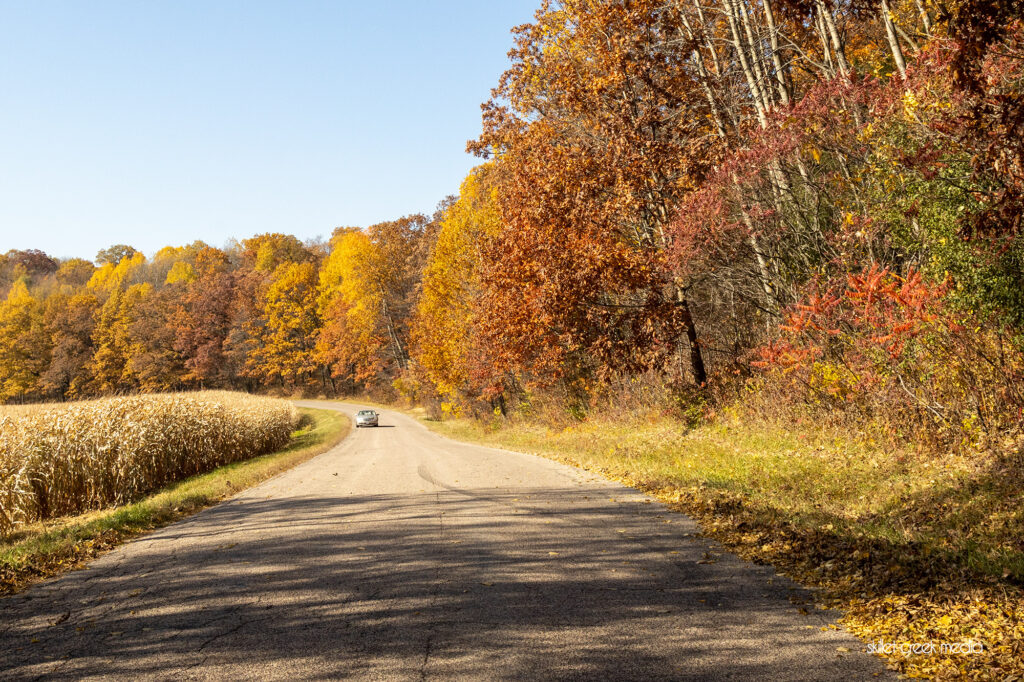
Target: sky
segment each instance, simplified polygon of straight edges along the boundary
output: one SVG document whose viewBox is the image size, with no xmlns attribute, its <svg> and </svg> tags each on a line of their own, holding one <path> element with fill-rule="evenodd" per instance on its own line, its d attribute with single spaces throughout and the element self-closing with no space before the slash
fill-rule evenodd
<svg viewBox="0 0 1024 682">
<path fill-rule="evenodd" d="M 100 248 L 123 242 L 152 255 L 158 248 L 201 240 L 216 246 L 264 232 L 285 232 L 304 239 L 329 236 L 335 226 L 363 226 L 417 212 L 430 213 L 445 196 L 457 193 L 461 179 L 480 160 L 465 153 L 465 143 L 480 132 L 480 108 L 507 66 L 512 26 L 530 21 L 541 0 L 319 0 L 0 0 L 0 250 L 38 248 L 53 256 L 93 258 Z"/>
</svg>

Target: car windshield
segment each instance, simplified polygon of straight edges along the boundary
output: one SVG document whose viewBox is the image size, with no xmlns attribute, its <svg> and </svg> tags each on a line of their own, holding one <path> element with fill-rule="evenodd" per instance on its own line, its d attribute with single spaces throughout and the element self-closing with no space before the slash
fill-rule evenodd
<svg viewBox="0 0 1024 682">
<path fill-rule="evenodd" d="M 363 416 L 371 416 L 375 413 L 371 410 L 363 410 L 358 412 L 358 415 Z"/>
</svg>

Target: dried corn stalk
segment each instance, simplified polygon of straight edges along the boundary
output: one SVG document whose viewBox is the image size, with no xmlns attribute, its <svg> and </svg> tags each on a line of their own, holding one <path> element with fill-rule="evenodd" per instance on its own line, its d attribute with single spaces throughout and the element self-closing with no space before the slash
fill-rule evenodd
<svg viewBox="0 0 1024 682">
<path fill-rule="evenodd" d="M 62 405 L 56 404 L 0 409 L 0 534 L 6 534 L 24 523 L 129 502 L 166 484 L 230 463 L 279 449 L 287 443 L 298 418 L 296 408 L 286 401 L 228 392 L 204 392 L 115 398 Z"/>
</svg>

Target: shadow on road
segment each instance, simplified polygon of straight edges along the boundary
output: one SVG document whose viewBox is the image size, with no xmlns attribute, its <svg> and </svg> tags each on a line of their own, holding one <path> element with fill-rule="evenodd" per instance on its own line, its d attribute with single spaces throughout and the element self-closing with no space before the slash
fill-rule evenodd
<svg viewBox="0 0 1024 682">
<path fill-rule="evenodd" d="M 216 507 L 147 539 L 148 547 L 117 564 L 94 567 L 0 603 L 1 678 L 31 677 L 42 670 L 41 665 L 62 661 L 59 675 L 177 676 L 184 666 L 227 665 L 227 674 L 315 673 L 316 677 L 459 675 L 479 679 L 765 679 L 832 679 L 845 676 L 841 655 L 821 658 L 823 617 L 812 612 L 806 620 L 806 638 L 793 640 L 791 589 L 764 569 L 727 558 L 719 562 L 705 544 L 682 547 L 677 529 L 656 519 L 657 507 L 608 505 L 608 497 L 621 489 L 593 493 L 594 501 L 563 509 L 566 498 L 581 499 L 580 489 L 509 492 L 449 490 L 412 495 L 245 500 Z M 731 578 L 754 571 L 760 579 L 740 582 Z"/>
</svg>

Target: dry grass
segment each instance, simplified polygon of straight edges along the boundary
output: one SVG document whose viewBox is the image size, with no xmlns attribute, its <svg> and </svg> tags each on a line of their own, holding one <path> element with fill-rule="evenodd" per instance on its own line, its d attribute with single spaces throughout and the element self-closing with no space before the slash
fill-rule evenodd
<svg viewBox="0 0 1024 682">
<path fill-rule="evenodd" d="M 6 535 L 29 522 L 127 503 L 166 484 L 228 464 L 276 450 L 287 444 L 299 417 L 294 406 L 285 401 L 227 392 L 190 393 L 113 398 L 77 403 L 0 408 L 0 535 Z"/>
</svg>

